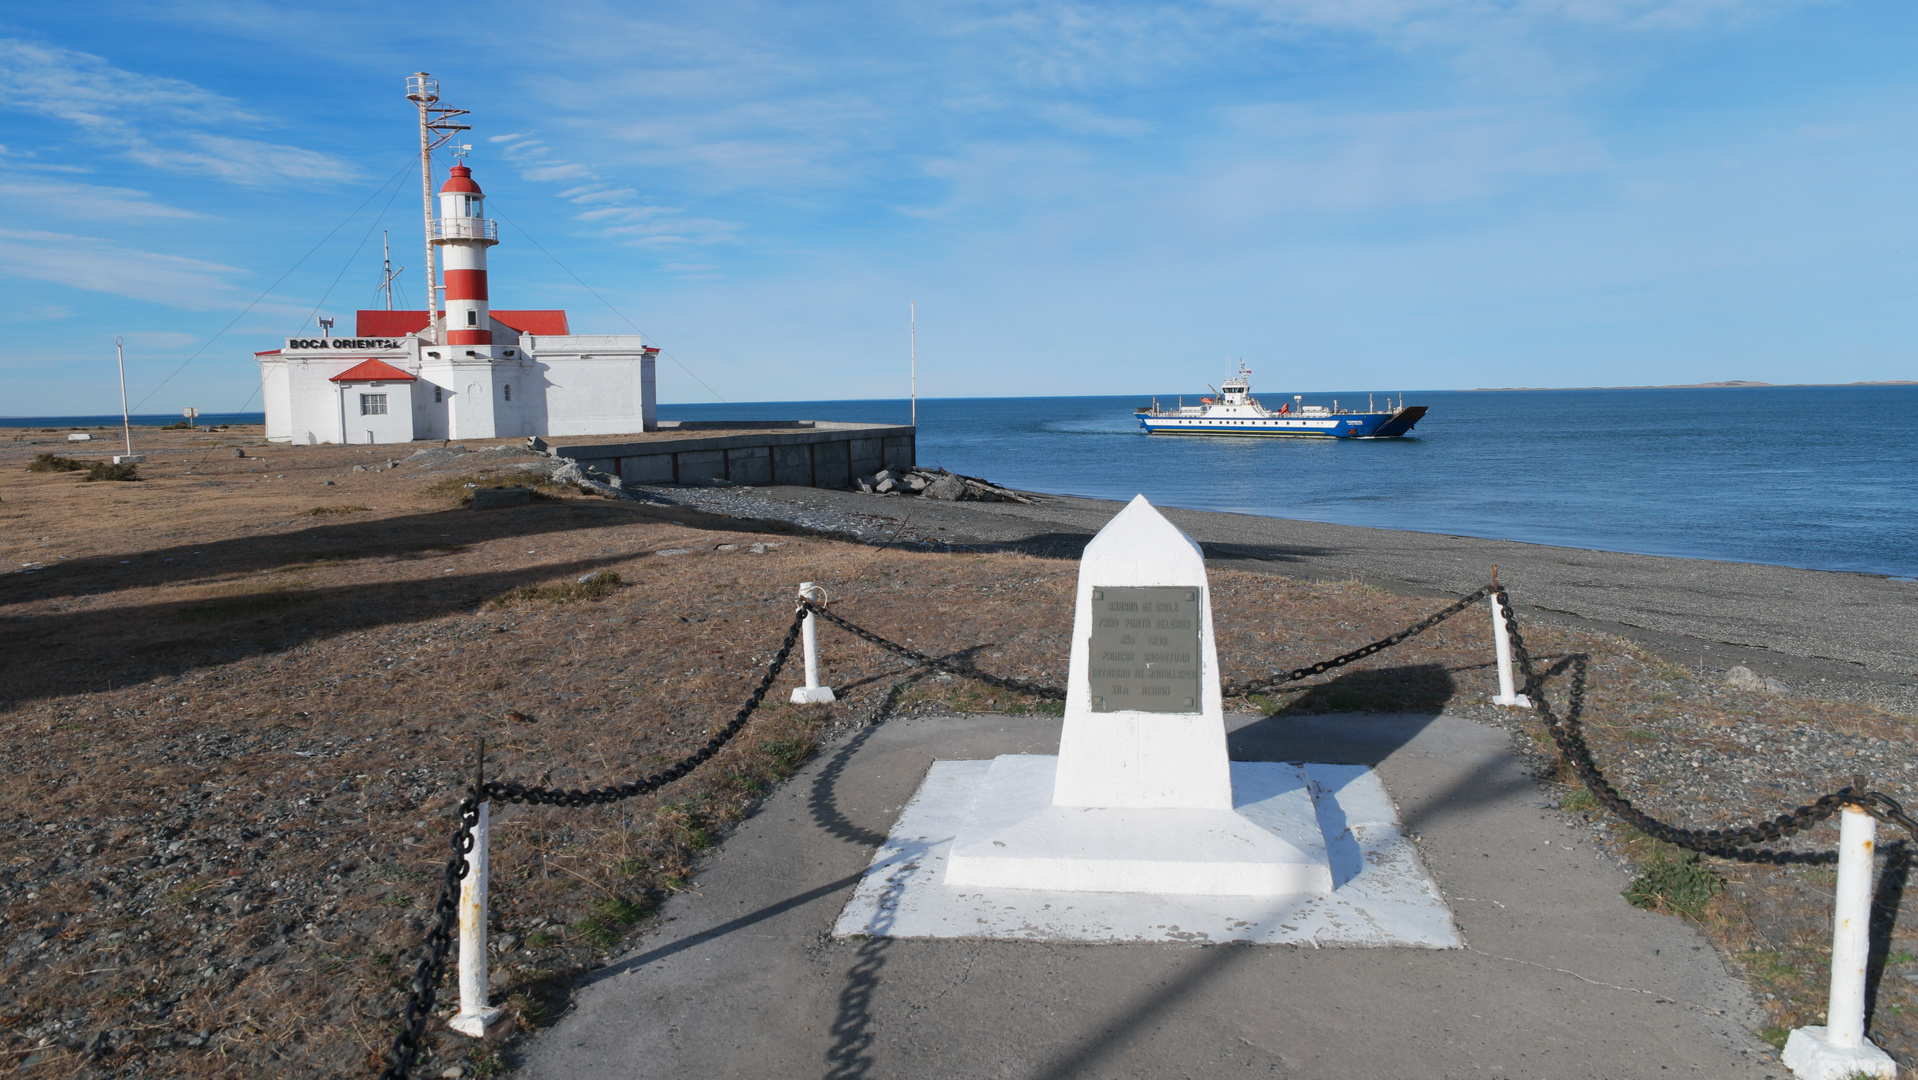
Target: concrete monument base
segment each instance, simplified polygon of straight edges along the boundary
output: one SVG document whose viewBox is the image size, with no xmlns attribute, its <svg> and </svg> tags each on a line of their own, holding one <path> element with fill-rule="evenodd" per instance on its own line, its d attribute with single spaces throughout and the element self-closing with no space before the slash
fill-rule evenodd
<svg viewBox="0 0 1918 1080">
<path fill-rule="evenodd" d="M 953 843 L 946 870 L 946 885 L 1072 891 L 1259 896 L 1331 892 L 1332 876 L 1304 772 L 1299 766 L 1273 763 L 1233 778 L 1253 790 L 1235 793 L 1261 810 L 1261 822 L 1230 809 L 1059 806 L 1053 803 L 1058 757 L 1010 754 L 993 760 L 966 822 Z"/>
<path fill-rule="evenodd" d="M 1884 1050 L 1867 1042 L 1857 1047 L 1838 1047 L 1829 1042 L 1827 1027 L 1808 1026 L 1791 1031 L 1782 1056 L 1783 1062 L 1801 1080 L 1852 1080 L 1860 1076 L 1880 1080 L 1896 1080 L 1897 1064 Z"/>
<path fill-rule="evenodd" d="M 986 761 L 937 761 L 881 846 L 833 928 L 838 937 L 957 938 L 1098 943 L 1162 942 L 1201 944 L 1228 942 L 1346 946 L 1462 947 L 1463 942 L 1447 905 L 1398 825 L 1396 810 L 1372 769 L 1354 765 L 1230 762 L 1236 814 L 1294 850 L 1322 860 L 1331 891 L 1236 895 L 1183 892 L 1096 891 L 950 884 L 949 865 L 970 823 L 978 820 L 996 765 L 1022 756 Z"/>
</svg>

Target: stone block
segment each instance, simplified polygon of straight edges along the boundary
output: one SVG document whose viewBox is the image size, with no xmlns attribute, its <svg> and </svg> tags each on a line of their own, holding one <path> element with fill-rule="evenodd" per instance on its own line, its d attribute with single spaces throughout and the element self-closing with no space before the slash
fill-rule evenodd
<svg viewBox="0 0 1918 1080">
<path fill-rule="evenodd" d="M 946 501 L 957 501 L 963 498 L 967 491 L 967 486 L 961 478 L 947 473 L 939 477 L 926 486 L 922 494 L 929 498 Z"/>
<path fill-rule="evenodd" d="M 805 444 L 771 446 L 772 483 L 784 485 L 809 486 L 813 485 L 813 465 L 809 446 Z"/>
<path fill-rule="evenodd" d="M 902 471 L 916 467 L 916 437 L 912 435 L 888 436 L 883 439 L 883 462 L 886 468 Z"/>
<path fill-rule="evenodd" d="M 771 454 L 768 447 L 759 446 L 734 449 L 727 452 L 728 460 L 728 479 L 737 484 L 754 485 L 772 484 L 773 474 Z"/>
<path fill-rule="evenodd" d="M 678 483 L 689 486 L 717 480 L 726 481 L 725 451 L 721 450 L 683 451 L 678 454 Z"/>
<path fill-rule="evenodd" d="M 655 454 L 622 458 L 618 459 L 618 472 L 624 483 L 669 484 L 673 479 L 673 463 L 671 454 Z"/>
<path fill-rule="evenodd" d="M 856 475 L 869 476 L 884 466 L 882 438 L 854 438 L 847 441 L 850 469 Z"/>
<path fill-rule="evenodd" d="M 844 441 L 830 441 L 811 444 L 814 484 L 821 487 L 834 488 L 851 487 L 853 477 L 849 459 L 849 444 Z"/>
</svg>

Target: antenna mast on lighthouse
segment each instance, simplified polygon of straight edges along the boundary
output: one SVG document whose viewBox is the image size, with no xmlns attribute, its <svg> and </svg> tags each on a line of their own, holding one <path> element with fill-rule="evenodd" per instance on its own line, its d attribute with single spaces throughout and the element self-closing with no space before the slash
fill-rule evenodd
<svg viewBox="0 0 1918 1080">
<path fill-rule="evenodd" d="M 468 115 L 468 110 L 439 106 L 439 83 L 426 72 L 418 72 L 407 78 L 407 98 L 416 104 L 419 113 L 422 181 L 422 200 L 424 227 L 426 294 L 429 339 L 439 341 L 432 328 L 439 310 L 433 241 L 436 219 L 431 181 L 431 153 L 451 139 L 456 132 L 470 129 L 470 125 L 457 122 L 455 117 Z"/>
<path fill-rule="evenodd" d="M 382 283 L 380 287 L 384 294 L 386 305 L 386 310 L 393 311 L 392 282 L 404 269 L 395 270 L 391 263 L 387 232 L 383 229 L 383 272 Z"/>
</svg>

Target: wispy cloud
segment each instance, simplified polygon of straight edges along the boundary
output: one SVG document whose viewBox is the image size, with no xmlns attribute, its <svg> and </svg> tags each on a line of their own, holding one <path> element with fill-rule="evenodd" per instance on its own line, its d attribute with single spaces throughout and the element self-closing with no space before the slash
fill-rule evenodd
<svg viewBox="0 0 1918 1080">
<path fill-rule="evenodd" d="M 734 222 L 689 216 L 680 208 L 643 203 L 636 187 L 609 185 L 591 166 L 559 158 L 544 141 L 526 132 L 488 138 L 498 146 L 503 159 L 517 168 L 523 180 L 573 185 L 556 194 L 582 208 L 573 216 L 577 222 L 590 223 L 603 234 L 637 246 L 696 245 L 717 243 L 733 239 L 743 226 Z"/>
<path fill-rule="evenodd" d="M 228 98 L 180 79 L 150 76 L 124 70 L 96 55 L 17 39 L 0 39 L 0 106 L 68 122 L 82 136 L 101 145 L 116 147 L 139 163 L 171 171 L 208 175 L 232 183 L 248 185 L 283 184 L 314 186 L 359 179 L 361 172 L 351 163 L 328 154 L 234 135 L 232 129 L 266 127 L 269 121 Z"/>
<path fill-rule="evenodd" d="M 237 295 L 231 280 L 243 270 L 205 261 L 125 247 L 96 238 L 43 231 L 0 229 L 0 273 L 196 310 L 208 310 L 234 305 Z"/>
<path fill-rule="evenodd" d="M 1512 110 L 1460 109 L 1335 114 L 1296 106 L 1264 106 L 1231 110 L 1228 122 L 1197 160 L 1203 165 L 1193 194 L 1204 216 L 1223 222 L 1240 222 L 1275 212 L 1305 209 L 1372 210 L 1483 199 L 1528 180 L 1596 171 L 1609 164 L 1601 142 L 1565 117 Z"/>
<path fill-rule="evenodd" d="M 76 220 L 192 219 L 202 217 L 198 213 L 158 202 L 147 192 L 135 189 L 101 186 L 37 176 L 10 176 L 0 172 L 0 198 L 28 217 L 45 214 Z"/>
</svg>

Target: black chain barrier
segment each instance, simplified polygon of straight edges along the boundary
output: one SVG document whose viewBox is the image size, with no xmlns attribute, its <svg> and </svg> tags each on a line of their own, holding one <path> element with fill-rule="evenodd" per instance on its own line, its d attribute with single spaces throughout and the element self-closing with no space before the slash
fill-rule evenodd
<svg viewBox="0 0 1918 1080">
<path fill-rule="evenodd" d="M 1787 838 L 1850 805 L 1918 835 L 1918 823 L 1893 798 L 1867 789 L 1864 778 L 1777 817 L 1740 826 L 1706 830 L 1688 829 L 1657 820 L 1620 795 L 1594 760 L 1581 728 L 1587 660 L 1576 656 L 1566 715 L 1561 719 L 1541 693 L 1543 680 L 1524 642 L 1504 588 L 1494 584 L 1479 589 L 1417 623 L 1343 655 L 1251 682 L 1222 686 L 1223 697 L 1247 696 L 1334 670 L 1397 645 L 1458 614 L 1488 595 L 1495 598 L 1529 697 L 1561 754 L 1587 788 L 1608 809 L 1643 834 L 1698 852 L 1747 862 L 1834 862 L 1834 853 L 1806 854 L 1753 848 Z M 666 769 L 620 785 L 583 790 L 537 787 L 476 777 L 457 807 L 458 824 L 449 839 L 452 849 L 425 949 L 411 980 L 401 1033 L 395 1037 L 381 1080 L 406 1080 L 418 1054 L 457 921 L 460 883 L 467 875 L 481 800 L 573 807 L 600 805 L 646 795 L 684 776 L 714 756 L 746 725 L 787 662 L 808 613 L 813 614 L 872 644 L 918 664 L 1001 688 L 1053 700 L 1065 699 L 1065 689 L 997 675 L 918 651 L 857 625 L 809 599 L 802 599 L 780 646 L 755 689 L 731 722 L 696 752 Z"/>
<path fill-rule="evenodd" d="M 533 787 L 477 777 L 458 805 L 458 823 L 449 840 L 453 850 L 435 908 L 436 921 L 425 942 L 426 954 L 421 958 L 409 983 L 402 1030 L 395 1038 L 379 1080 L 406 1080 L 411 1074 L 437 994 L 438 984 L 457 924 L 460 883 L 469 873 L 468 853 L 473 849 L 479 802 L 497 799 L 515 803 L 576 807 L 607 804 L 647 794 L 683 777 L 711 758 L 741 730 L 761 703 L 787 662 L 802 627 L 807 608 L 798 608 L 781 644 L 756 687 L 730 723 L 694 753 L 666 769 L 623 784 L 586 790 Z"/>
<path fill-rule="evenodd" d="M 1493 586 L 1486 586 L 1419 622 L 1348 653 L 1286 672 L 1275 672 L 1272 677 L 1243 684 L 1228 684 L 1221 687 L 1223 697 L 1242 697 L 1339 668 L 1397 645 L 1458 614 L 1493 592 Z M 851 622 L 813 601 L 806 600 L 801 602 L 805 609 L 831 622 L 857 637 L 916 663 L 1006 689 L 1029 693 L 1042 698 L 1062 701 L 1066 695 L 1063 688 L 994 675 L 971 666 L 932 656 L 891 640 Z"/>
<path fill-rule="evenodd" d="M 1492 591 L 1506 627 L 1514 657 L 1525 679 L 1522 693 L 1530 699 L 1564 760 L 1569 764 L 1587 789 L 1610 811 L 1643 834 L 1689 850 L 1740 861 L 1766 863 L 1827 863 L 1837 861 L 1835 852 L 1807 853 L 1760 849 L 1756 846 L 1777 842 L 1833 815 L 1846 806 L 1854 806 L 1883 822 L 1899 825 L 1918 837 L 1918 823 L 1890 796 L 1870 790 L 1864 776 L 1855 777 L 1853 783 L 1776 817 L 1741 825 L 1707 830 L 1685 828 L 1655 819 L 1619 793 L 1597 764 L 1584 737 L 1581 720 L 1587 663 L 1583 656 L 1574 658 L 1574 672 L 1565 716 L 1561 719 L 1541 693 L 1542 680 L 1526 647 L 1504 588 Z"/>
<path fill-rule="evenodd" d="M 1002 688 L 1027 693 L 1050 700 L 1063 700 L 1067 695 L 1063 688 L 989 674 L 966 664 L 961 664 L 929 655 L 893 641 L 848 621 L 812 600 L 802 600 L 802 608 L 834 624 L 861 639 L 919 664 Z"/>
<path fill-rule="evenodd" d="M 1349 664 L 1395 646 L 1466 610 L 1469 606 L 1492 594 L 1495 587 L 1487 585 L 1419 622 L 1348 653 L 1304 667 L 1296 668 L 1286 672 L 1276 672 L 1271 677 L 1242 684 L 1225 685 L 1221 689 L 1224 697 L 1246 696 L 1272 689 L 1287 683 L 1299 681 Z"/>
</svg>

